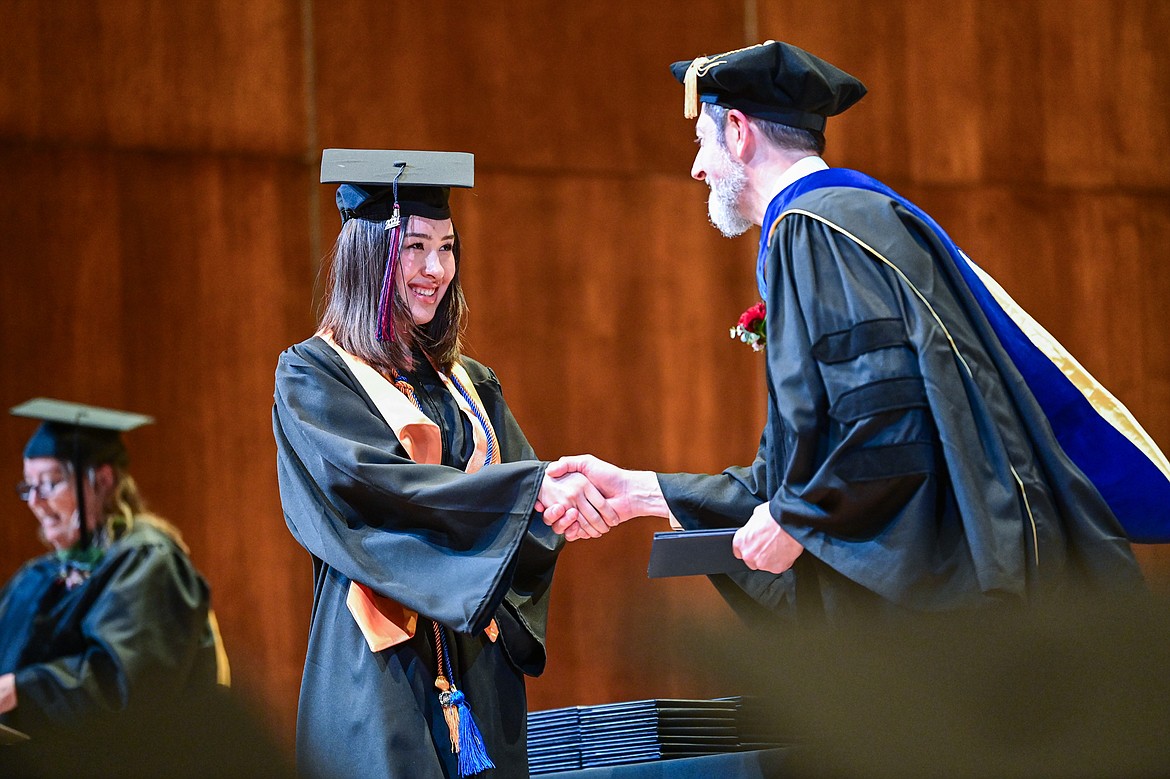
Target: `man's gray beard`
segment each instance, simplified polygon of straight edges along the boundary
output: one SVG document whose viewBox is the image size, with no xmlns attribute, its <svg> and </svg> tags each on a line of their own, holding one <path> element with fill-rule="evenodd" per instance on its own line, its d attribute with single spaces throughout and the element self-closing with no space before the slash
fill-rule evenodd
<svg viewBox="0 0 1170 779">
<path fill-rule="evenodd" d="M 726 237 L 735 237 L 744 233 L 752 226 L 752 222 L 743 216 L 739 209 L 739 201 L 747 185 L 747 175 L 742 165 L 738 165 L 725 153 L 722 175 L 709 181 L 710 191 L 708 202 L 709 221 Z"/>
</svg>

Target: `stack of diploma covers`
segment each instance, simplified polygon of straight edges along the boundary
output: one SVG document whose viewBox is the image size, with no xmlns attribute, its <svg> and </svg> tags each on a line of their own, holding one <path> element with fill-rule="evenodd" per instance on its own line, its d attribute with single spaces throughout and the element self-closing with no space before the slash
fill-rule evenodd
<svg viewBox="0 0 1170 779">
<path fill-rule="evenodd" d="M 575 707 L 532 712 L 527 715 L 529 772 L 535 774 L 578 769 L 583 768 L 580 746 L 580 709 Z"/>
<path fill-rule="evenodd" d="M 763 740 L 750 724 L 750 699 L 734 697 L 713 700 L 673 699 L 646 700 L 531 712 L 528 718 L 528 742 L 530 771 L 533 775 L 561 771 L 770 748 L 783 745 L 775 737 Z"/>
</svg>

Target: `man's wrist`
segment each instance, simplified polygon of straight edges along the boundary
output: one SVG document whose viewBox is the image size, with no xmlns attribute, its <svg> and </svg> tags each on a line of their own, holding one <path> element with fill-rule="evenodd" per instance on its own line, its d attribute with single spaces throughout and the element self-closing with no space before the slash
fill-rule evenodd
<svg viewBox="0 0 1170 779">
<path fill-rule="evenodd" d="M 631 471 L 631 486 L 629 493 L 633 498 L 632 502 L 638 516 L 660 517 L 668 518 L 671 513 L 661 489 L 656 473 L 652 471 Z"/>
</svg>

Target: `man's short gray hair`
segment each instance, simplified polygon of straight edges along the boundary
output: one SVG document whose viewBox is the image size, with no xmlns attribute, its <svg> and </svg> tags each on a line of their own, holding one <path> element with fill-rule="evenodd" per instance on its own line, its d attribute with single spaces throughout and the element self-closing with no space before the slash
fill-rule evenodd
<svg viewBox="0 0 1170 779">
<path fill-rule="evenodd" d="M 825 148 L 825 137 L 821 132 L 799 128 L 749 116 L 749 121 L 776 147 L 786 151 L 805 152 L 823 156 Z M 725 132 L 728 109 L 712 103 L 703 103 L 702 108 L 712 119 L 718 131 L 717 140 L 721 147 L 726 148 Z"/>
</svg>

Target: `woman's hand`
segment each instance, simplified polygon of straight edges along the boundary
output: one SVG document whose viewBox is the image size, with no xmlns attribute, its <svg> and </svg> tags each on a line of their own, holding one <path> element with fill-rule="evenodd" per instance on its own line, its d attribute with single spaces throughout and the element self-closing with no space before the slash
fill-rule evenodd
<svg viewBox="0 0 1170 779">
<path fill-rule="evenodd" d="M 558 477 L 545 475 L 538 497 L 537 509 L 545 512 L 545 523 L 551 525 L 558 520 L 566 525 L 574 524 L 588 537 L 597 538 L 621 522 L 617 513 L 605 498 L 583 474 L 573 472 Z"/>
</svg>

